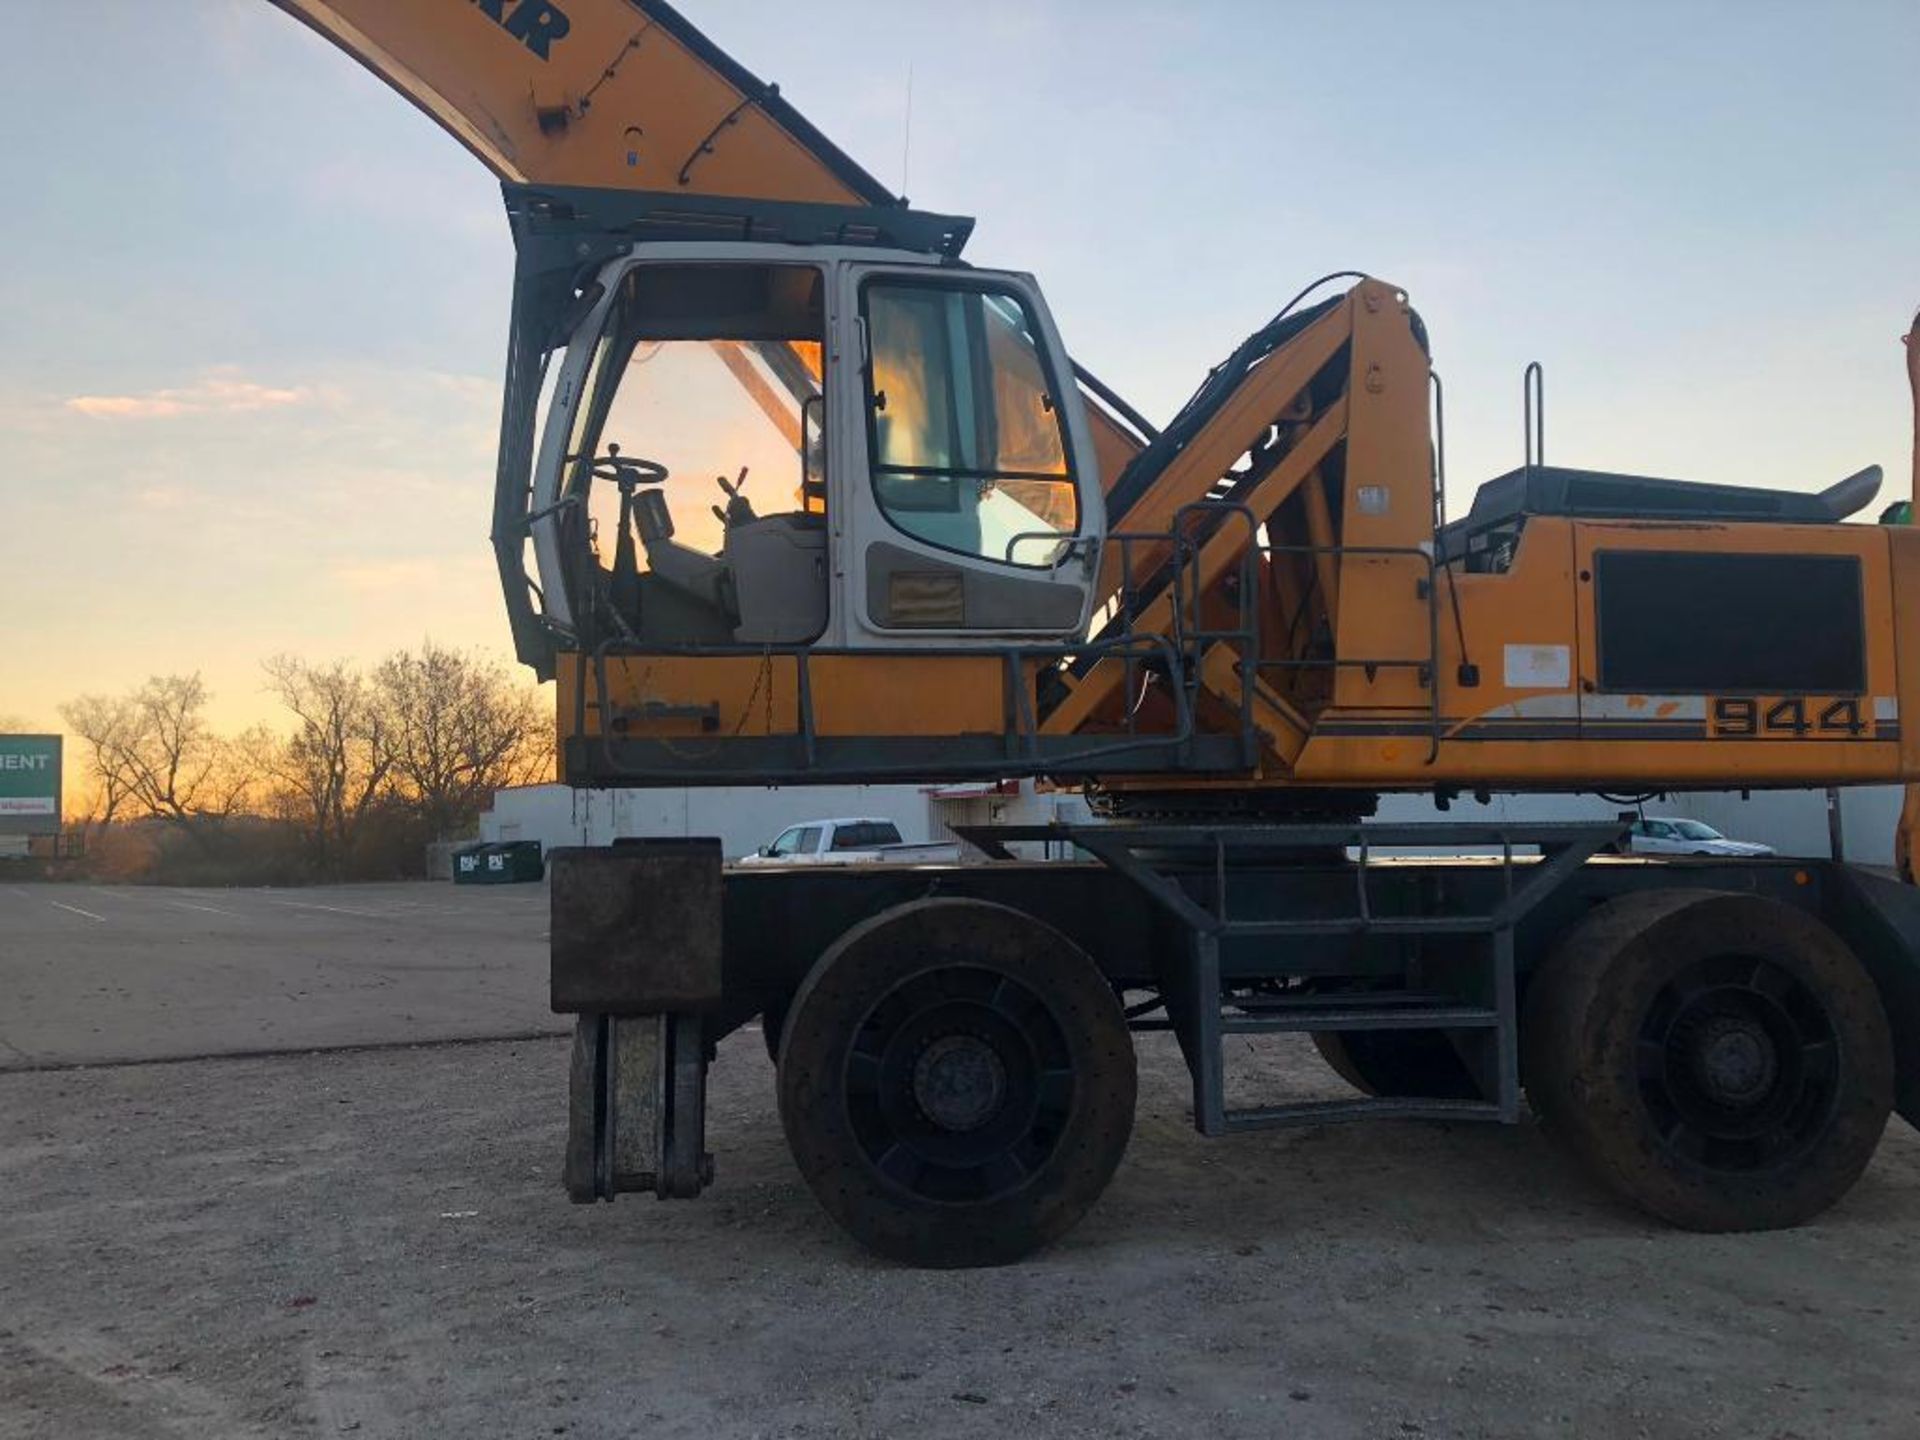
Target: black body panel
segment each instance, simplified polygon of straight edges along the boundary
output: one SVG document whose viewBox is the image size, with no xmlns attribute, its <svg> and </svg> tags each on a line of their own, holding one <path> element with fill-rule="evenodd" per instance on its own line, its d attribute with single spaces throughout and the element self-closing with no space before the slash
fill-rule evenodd
<svg viewBox="0 0 1920 1440">
<path fill-rule="evenodd" d="M 1854 556 L 1597 550 L 1594 560 L 1598 679 L 1602 692 L 1854 696 L 1865 687 L 1865 636 L 1860 562 Z"/>
</svg>

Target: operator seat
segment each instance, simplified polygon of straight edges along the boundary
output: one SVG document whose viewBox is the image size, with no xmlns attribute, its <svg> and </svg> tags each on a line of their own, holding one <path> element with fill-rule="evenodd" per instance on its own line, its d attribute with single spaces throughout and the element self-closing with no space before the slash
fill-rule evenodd
<svg viewBox="0 0 1920 1440">
<path fill-rule="evenodd" d="M 664 584 L 734 619 L 734 609 L 728 594 L 726 562 L 674 541 L 675 527 L 664 496 L 658 489 L 647 489 L 635 496 L 636 522 L 652 574 Z"/>
<path fill-rule="evenodd" d="M 723 555 L 729 570 L 737 608 L 736 639 L 744 644 L 805 644 L 825 631 L 828 612 L 827 528 L 825 515 L 800 511 L 737 520 L 727 526 Z"/>
<path fill-rule="evenodd" d="M 635 496 L 637 528 L 653 575 L 661 582 L 725 616 L 735 642 L 751 644 L 802 644 L 824 632 L 827 616 L 827 530 L 824 515 L 796 512 L 757 517 L 748 513 L 727 522 L 722 554 L 718 559 L 673 541 L 674 525 L 663 493 L 653 488 Z"/>
</svg>

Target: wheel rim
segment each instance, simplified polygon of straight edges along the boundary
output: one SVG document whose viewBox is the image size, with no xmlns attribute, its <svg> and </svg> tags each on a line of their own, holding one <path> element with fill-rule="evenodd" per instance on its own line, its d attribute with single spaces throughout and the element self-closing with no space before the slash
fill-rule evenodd
<svg viewBox="0 0 1920 1440">
<path fill-rule="evenodd" d="M 1045 1164 L 1059 1143 L 1073 1100 L 1073 1071 L 1063 1029 L 1042 1000 L 1022 983 L 996 972 L 977 967 L 949 967 L 909 976 L 884 995 L 861 1022 L 846 1061 L 845 1092 L 851 1129 L 865 1157 L 883 1182 L 920 1200 L 977 1205 L 1015 1191 Z"/>
<path fill-rule="evenodd" d="M 1761 1170 L 1786 1162 L 1812 1145 L 1827 1127 L 1839 1094 L 1839 1044 L 1833 1020 L 1815 993 L 1789 970 L 1769 960 L 1725 955 L 1693 962 L 1657 994 L 1640 1027 L 1638 1046 L 1639 1090 L 1664 1149 L 1709 1169 L 1737 1172 Z"/>
</svg>

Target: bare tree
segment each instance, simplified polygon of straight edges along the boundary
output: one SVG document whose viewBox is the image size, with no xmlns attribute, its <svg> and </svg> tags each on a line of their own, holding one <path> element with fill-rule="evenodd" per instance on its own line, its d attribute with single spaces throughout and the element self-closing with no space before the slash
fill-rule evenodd
<svg viewBox="0 0 1920 1440">
<path fill-rule="evenodd" d="M 296 731 L 283 743 L 270 747 L 263 766 L 283 785 L 290 817 L 306 837 L 311 857 L 325 873 L 343 874 L 365 826 L 388 787 L 395 761 L 389 712 L 365 677 L 342 661 L 320 667 L 283 654 L 264 662 L 270 688 L 294 715 Z"/>
<path fill-rule="evenodd" d="M 498 664 L 428 643 L 417 652 L 400 652 L 381 664 L 373 679 L 391 724 L 395 774 L 433 839 L 450 838 L 469 831 L 493 790 L 530 781 L 550 772 L 551 750 L 538 693 L 516 686 Z"/>
<path fill-rule="evenodd" d="M 246 749 L 215 735 L 205 719 L 207 691 L 199 675 L 154 677 L 125 697 L 84 696 L 62 709 L 63 718 L 88 747 L 88 766 L 100 788 L 101 821 L 149 816 L 165 820 L 204 848 L 210 848 L 245 801 L 255 776 Z"/>
<path fill-rule="evenodd" d="M 247 810 L 279 825 L 247 829 L 285 863 L 293 859 L 287 841 L 298 841 L 312 873 L 334 879 L 361 872 L 396 873 L 414 863 L 421 840 L 468 833 L 493 791 L 551 773 L 551 742 L 538 692 L 517 684 L 499 663 L 428 644 L 416 652 L 396 653 L 370 673 L 343 662 L 318 665 L 284 654 L 264 662 L 268 688 L 292 714 L 291 734 L 261 724 L 239 735 L 222 736 L 207 721 L 208 693 L 199 675 L 156 676 L 122 696 L 81 695 L 60 709 L 93 784 L 88 819 L 94 828 L 157 817 L 192 841 L 203 859 L 264 861 L 269 851 L 221 845 Z"/>
<path fill-rule="evenodd" d="M 128 758 L 135 729 L 135 707 L 131 698 L 88 694 L 60 706 L 60 715 L 68 731 L 78 738 L 85 750 L 85 766 L 93 786 L 84 823 L 96 828 L 112 824 L 122 813 L 132 789 L 132 768 Z"/>
</svg>

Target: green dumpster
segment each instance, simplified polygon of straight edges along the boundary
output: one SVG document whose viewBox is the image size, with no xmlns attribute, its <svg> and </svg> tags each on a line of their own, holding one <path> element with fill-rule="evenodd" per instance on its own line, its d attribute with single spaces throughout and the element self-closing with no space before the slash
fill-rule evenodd
<svg viewBox="0 0 1920 1440">
<path fill-rule="evenodd" d="M 487 847 L 481 861 L 482 883 L 507 883 L 536 882 L 545 878 L 541 843 L 532 839 L 497 843 Z"/>
<path fill-rule="evenodd" d="M 493 847 L 484 843 L 471 843 L 455 849 L 452 853 L 452 864 L 453 878 L 456 884 L 488 883 L 485 861 L 485 854 Z"/>
<path fill-rule="evenodd" d="M 491 868 L 498 858 L 502 872 L 499 877 L 504 883 L 538 882 L 544 879 L 544 862 L 541 842 L 534 840 L 521 840 L 495 845 L 486 862 Z"/>
</svg>

